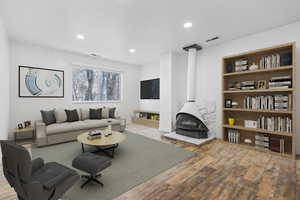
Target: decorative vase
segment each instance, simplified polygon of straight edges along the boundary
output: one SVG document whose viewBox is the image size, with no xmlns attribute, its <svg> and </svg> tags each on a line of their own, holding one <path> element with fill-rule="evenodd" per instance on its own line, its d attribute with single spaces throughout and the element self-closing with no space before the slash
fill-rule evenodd
<svg viewBox="0 0 300 200">
<path fill-rule="evenodd" d="M 229 118 L 228 121 L 229 125 L 232 126 L 235 124 L 235 118 Z"/>
</svg>

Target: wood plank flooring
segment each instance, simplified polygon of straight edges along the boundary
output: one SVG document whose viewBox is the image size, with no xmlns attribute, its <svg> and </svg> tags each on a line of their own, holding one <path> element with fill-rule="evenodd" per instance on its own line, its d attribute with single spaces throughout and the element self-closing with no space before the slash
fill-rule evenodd
<svg viewBox="0 0 300 200">
<path fill-rule="evenodd" d="M 296 200 L 300 199 L 300 160 L 296 161 L 267 153 L 261 152 L 238 145 L 226 143 L 220 140 L 215 140 L 210 143 L 200 147 L 194 146 L 181 142 L 175 142 L 178 146 L 198 153 L 197 155 L 187 160 L 159 175 L 127 192 L 114 200 L 203 200 L 209 200 L 213 199 L 220 200 L 245 200 L 252 199 L 267 200 L 271 199 L 282 200 Z"/>
<path fill-rule="evenodd" d="M 181 142 L 178 142 L 165 139 L 185 149 L 196 152 L 196 155 L 190 158 L 157 176 L 123 194 L 114 200 L 203 200 L 209 200 L 213 199 L 220 200 L 238 200 L 251 199 L 267 200 L 271 199 L 278 200 L 300 200 L 300 160 L 296 161 L 270 154 L 249 149 L 242 146 L 226 143 L 220 140 L 215 140 L 200 147 Z M 13 200 L 17 197 L 14 192 L 7 183 L 2 174 L 2 169 L 0 175 L 0 200 Z"/>
</svg>

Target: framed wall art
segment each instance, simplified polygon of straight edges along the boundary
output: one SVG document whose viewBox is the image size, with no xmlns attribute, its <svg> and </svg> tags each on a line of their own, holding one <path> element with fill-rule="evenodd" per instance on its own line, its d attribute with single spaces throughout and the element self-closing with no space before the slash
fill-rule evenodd
<svg viewBox="0 0 300 200">
<path fill-rule="evenodd" d="M 36 98 L 64 98 L 64 71 L 51 69 L 39 68 L 24 66 L 19 66 L 19 97 Z"/>
</svg>

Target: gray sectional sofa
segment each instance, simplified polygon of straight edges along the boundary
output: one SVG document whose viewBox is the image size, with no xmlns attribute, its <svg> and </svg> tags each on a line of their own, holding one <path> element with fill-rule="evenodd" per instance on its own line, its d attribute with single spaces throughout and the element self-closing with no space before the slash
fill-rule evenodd
<svg viewBox="0 0 300 200">
<path fill-rule="evenodd" d="M 118 117 L 112 118 L 108 118 L 104 117 L 103 119 L 89 119 L 88 114 L 88 109 L 77 109 L 79 117 L 79 121 L 71 122 L 64 122 L 60 120 L 56 123 L 51 124 L 47 125 L 41 120 L 35 122 L 36 140 L 36 144 L 38 147 L 65 142 L 72 141 L 76 140 L 78 135 L 85 132 L 96 129 L 106 128 L 110 123 L 112 126 L 112 130 L 123 132 L 126 127 L 126 121 Z"/>
</svg>

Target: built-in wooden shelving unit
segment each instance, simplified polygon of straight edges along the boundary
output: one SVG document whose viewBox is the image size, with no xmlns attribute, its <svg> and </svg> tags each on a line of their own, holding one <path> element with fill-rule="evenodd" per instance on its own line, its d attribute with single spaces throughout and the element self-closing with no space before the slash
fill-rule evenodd
<svg viewBox="0 0 300 200">
<path fill-rule="evenodd" d="M 228 132 L 232 129 L 238 131 L 239 135 L 238 143 L 243 146 L 252 147 L 257 149 L 255 143 L 255 135 L 261 133 L 269 137 L 276 137 L 284 141 L 284 152 L 279 153 L 266 149 L 259 149 L 276 155 L 280 155 L 288 157 L 295 158 L 295 139 L 296 129 L 295 106 L 295 88 L 296 84 L 295 77 L 296 64 L 295 49 L 295 43 L 288 43 L 267 48 L 225 57 L 223 59 L 223 72 L 222 76 L 223 80 L 222 93 L 224 105 L 223 108 L 223 140 L 228 141 L 229 137 Z M 290 101 L 289 108 L 277 110 L 275 109 L 253 109 L 245 108 L 245 97 L 270 96 L 275 96 L 277 95 L 284 95 L 288 96 Z M 280 117 L 292 119 L 292 131 L 272 131 L 261 128 L 248 128 L 244 125 L 245 120 L 256 120 L 262 116 L 278 118 Z M 260 62 L 261 59 L 270 55 L 280 55 L 280 59 L 284 59 L 282 56 L 290 53 L 292 60 L 290 64 L 284 64 L 280 61 L 280 66 L 266 67 L 261 67 Z M 262 80 L 266 82 L 266 88 L 260 88 L 256 87 L 255 89 L 245 90 L 240 89 L 234 90 L 229 86 L 233 83 L 248 81 L 253 81 L 257 83 Z M 292 80 L 292 86 L 288 88 L 269 89 L 269 81 L 276 77 L 281 77 L 284 76 L 290 76 Z M 249 66 L 254 63 L 260 67 L 257 69 L 242 71 L 235 71 L 237 61 L 241 60 L 247 60 Z M 225 101 L 229 99 L 236 104 L 231 107 L 225 107 Z M 236 121 L 234 125 L 229 125 L 228 118 L 234 118 Z M 253 142 L 250 144 L 246 144 L 244 139 L 249 139 Z"/>
<path fill-rule="evenodd" d="M 138 124 L 155 128 L 159 128 L 159 112 L 146 110 L 135 110 L 134 112 L 134 116 L 132 118 L 132 122 Z"/>
</svg>

